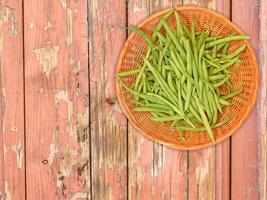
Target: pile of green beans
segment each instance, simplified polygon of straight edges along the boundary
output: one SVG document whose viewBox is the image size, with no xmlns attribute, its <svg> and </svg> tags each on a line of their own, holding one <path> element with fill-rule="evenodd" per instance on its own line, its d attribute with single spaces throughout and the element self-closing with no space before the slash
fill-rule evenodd
<svg viewBox="0 0 267 200">
<path fill-rule="evenodd" d="M 148 44 L 148 48 L 141 63 L 136 63 L 136 69 L 117 73 L 117 77 L 120 83 L 127 91 L 133 95 L 133 100 L 132 102 L 135 106 L 134 111 L 139 112 L 151 112 L 151 119 L 159 123 L 171 122 L 171 127 L 177 127 L 181 139 L 185 139 L 183 135 L 184 131 L 192 132 L 207 131 L 212 142 L 216 142 L 212 129 L 220 126 L 228 122 L 230 117 L 226 120 L 218 122 L 218 114 L 223 112 L 223 107 L 230 104 L 230 98 L 242 92 L 238 90 L 235 90 L 230 78 L 234 72 L 230 70 L 230 66 L 241 63 L 240 54 L 246 49 L 246 43 L 232 52 L 229 51 L 230 42 L 237 40 L 248 40 L 249 36 L 232 34 L 225 37 L 217 37 L 213 36 L 207 31 L 196 31 L 196 21 L 193 20 L 190 27 L 183 23 L 177 11 L 173 9 L 163 17 L 156 27 L 152 36 L 147 35 L 144 31 L 136 27 L 130 26 L 129 30 L 133 31 L 142 36 Z M 174 14 L 177 23 L 175 31 L 167 22 L 167 19 Z M 122 79 L 135 75 L 136 79 L 133 85 L 127 86 Z M 221 91 L 221 87 L 227 87 L 227 93 Z M 165 29 L 166 34 L 161 33 L 161 29 Z"/>
</svg>

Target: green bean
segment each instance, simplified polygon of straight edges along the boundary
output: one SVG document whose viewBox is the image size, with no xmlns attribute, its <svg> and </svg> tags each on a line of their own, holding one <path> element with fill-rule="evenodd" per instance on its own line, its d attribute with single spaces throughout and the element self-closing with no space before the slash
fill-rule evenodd
<svg viewBox="0 0 267 200">
<path fill-rule="evenodd" d="M 144 71 L 146 67 L 146 65 L 144 62 L 143 65 L 141 69 L 136 78 L 135 84 L 134 85 L 134 89 L 137 90 L 140 80 Z M 150 47 L 147 52 L 146 56 L 147 60 L 150 54 L 150 50 L 151 52 Z"/>
<path fill-rule="evenodd" d="M 166 13 L 162 18 L 158 24 L 155 29 L 155 31 L 152 36 L 152 40 L 154 41 L 155 40 L 157 35 L 156 36 L 156 32 L 160 32 L 161 29 L 163 25 L 163 22 L 167 20 L 173 12 L 173 10 L 171 10 L 171 11 Z"/>
<path fill-rule="evenodd" d="M 243 91 L 239 90 L 234 92 L 233 92 L 221 97 L 222 99 L 226 100 L 239 94 Z"/>
<path fill-rule="evenodd" d="M 214 47 L 212 51 L 212 57 L 215 58 L 216 58 L 217 48 L 217 46 L 215 44 Z"/>
<path fill-rule="evenodd" d="M 244 51 L 247 45 L 245 44 L 241 46 L 236 50 L 232 53 L 225 56 L 224 57 L 224 58 L 231 59 L 237 56 L 243 51 Z"/>
<path fill-rule="evenodd" d="M 160 117 L 154 117 L 152 118 L 155 122 L 156 121 L 164 122 L 169 121 L 179 120 L 184 119 L 179 115 L 174 115 L 176 116 L 172 116 Z"/>
<path fill-rule="evenodd" d="M 181 111 L 182 113 L 184 109 L 184 107 L 182 99 L 182 94 L 180 93 L 182 93 L 181 89 L 182 91 L 181 86 L 181 82 L 176 79 L 176 82 L 178 94 L 178 102 L 179 108 Z"/>
<path fill-rule="evenodd" d="M 210 75 L 209 78 L 210 81 L 215 81 L 223 79 L 227 76 L 226 75 L 220 74 L 216 75 Z"/>
<path fill-rule="evenodd" d="M 196 95 L 193 95 L 193 96 L 195 99 L 196 103 L 198 107 L 199 113 L 202 119 L 203 124 L 205 127 L 207 131 L 212 142 L 214 143 L 215 141 L 214 135 L 211 128 L 206 115 L 205 114 L 205 113 L 202 107 L 199 102 L 198 97 L 197 99 Z"/>
<path fill-rule="evenodd" d="M 230 36 L 223 38 L 218 39 L 214 41 L 212 41 L 206 44 L 206 48 L 209 48 L 214 46 L 215 45 L 226 42 L 230 41 L 243 40 L 249 40 L 250 38 L 249 36 L 243 35 L 237 35 L 233 36 Z"/>
<path fill-rule="evenodd" d="M 204 38 L 204 32 L 201 32 L 200 39 L 199 39 L 197 48 L 200 50 L 203 44 Z"/>
<path fill-rule="evenodd" d="M 220 66 L 207 59 L 204 58 L 205 61 L 212 66 L 213 66 L 219 69 L 222 68 Z"/>
<path fill-rule="evenodd" d="M 229 78 L 229 76 L 227 76 L 219 82 L 217 83 L 212 84 L 214 88 L 219 87 L 225 83 Z"/>
<path fill-rule="evenodd" d="M 226 69 L 236 63 L 236 60 L 239 58 L 237 57 L 233 59 L 227 63 L 226 63 L 223 65 L 222 65 L 220 69 L 215 69 L 210 72 L 213 74 L 215 74 Z"/>
<path fill-rule="evenodd" d="M 185 52 L 179 43 L 179 42 L 172 31 L 170 26 L 169 25 L 166 21 L 163 21 L 163 25 L 166 30 L 168 34 L 171 38 L 176 47 L 182 56 L 183 57 L 185 58 L 186 56 Z"/>
<path fill-rule="evenodd" d="M 198 69 L 199 73 L 200 79 L 204 79 L 204 77 L 202 67 L 202 61 L 204 53 L 204 44 L 203 44 L 200 49 L 199 54 L 198 67 L 199 71 Z"/>
<path fill-rule="evenodd" d="M 230 105 L 230 103 L 229 102 L 222 98 L 220 98 L 219 101 L 222 105 Z"/>
<path fill-rule="evenodd" d="M 206 131 L 206 128 L 204 127 L 198 127 L 194 128 L 188 127 L 184 127 L 180 126 L 179 128 L 182 130 L 186 131 L 195 132 L 199 132 Z M 216 128 L 221 126 L 225 124 L 230 121 L 231 118 L 227 119 L 226 119 L 222 121 L 215 124 L 216 125 L 211 126 L 211 128 Z"/>
<path fill-rule="evenodd" d="M 159 73 L 158 73 L 156 69 L 154 69 L 146 58 L 144 58 L 144 62 L 146 63 L 148 67 L 155 77 L 161 86 L 164 90 L 164 91 L 169 98 L 170 98 L 172 102 L 176 104 L 177 103 L 176 98 L 176 97 L 172 91 L 170 89 L 168 85 L 163 79 Z"/>
<path fill-rule="evenodd" d="M 163 57 L 164 57 L 168 50 L 169 46 L 167 45 L 166 45 L 163 50 L 164 51 L 160 52 L 160 55 L 158 65 L 161 66 L 162 64 Z"/>
<path fill-rule="evenodd" d="M 174 105 L 166 99 L 158 95 L 154 94 L 147 93 L 149 94 L 147 95 L 150 95 L 156 97 L 160 100 L 162 101 L 171 107 L 172 107 L 173 110 L 178 114 L 183 117 L 184 120 L 193 127 L 195 127 L 193 123 L 185 116 L 184 116 L 180 110 Z"/>
<path fill-rule="evenodd" d="M 186 112 L 188 108 L 189 107 L 192 93 L 192 87 L 193 87 L 191 82 L 188 80 L 187 81 L 187 88 L 186 95 L 185 104 L 185 108 L 184 108 Z"/>
<path fill-rule="evenodd" d="M 191 38 L 191 34 L 187 26 L 188 25 L 184 25 L 183 27 L 184 31 L 188 37 L 189 38 Z"/>
<path fill-rule="evenodd" d="M 167 110 L 171 110 L 171 107 L 165 104 L 153 103 L 146 103 L 145 105 L 149 107 L 161 109 L 169 111 Z"/>
<path fill-rule="evenodd" d="M 209 105 L 209 101 L 210 101 L 208 98 L 208 91 L 206 87 L 204 87 L 203 90 L 203 99 L 204 107 L 206 111 L 208 118 L 208 119 L 212 119 L 212 114 L 211 109 Z"/>
<path fill-rule="evenodd" d="M 194 19 L 191 24 L 191 37 L 193 49 L 193 53 L 196 60 L 198 60 L 198 56 L 197 47 L 196 41 L 195 30 L 196 22 Z"/>
<path fill-rule="evenodd" d="M 208 91 L 208 97 L 210 101 L 209 100 L 212 109 L 213 111 L 213 113 L 212 124 L 216 124 L 217 120 L 218 111 L 217 108 L 214 98 L 211 91 Z"/>
<path fill-rule="evenodd" d="M 224 46 L 222 52 L 224 54 L 226 54 L 230 44 L 230 42 L 227 42 Z"/>
<path fill-rule="evenodd" d="M 176 95 L 177 93 L 177 92 L 174 85 L 171 74 L 169 72 L 167 76 L 167 81 L 170 88 Z"/>
<path fill-rule="evenodd" d="M 180 16 L 176 10 L 175 9 L 174 15 L 175 13 L 176 25 L 177 33 L 182 34 L 180 35 L 184 35 L 184 31 L 181 23 L 181 19 Z"/>
<path fill-rule="evenodd" d="M 204 60 L 203 59 L 202 64 L 203 76 L 205 80 L 209 80 L 209 77 L 207 68 Z"/>
<path fill-rule="evenodd" d="M 144 38 L 148 44 L 149 44 L 150 48 L 157 48 L 154 44 L 153 42 L 147 34 L 142 30 L 134 26 L 128 26 L 128 29 L 131 31 L 135 32 Z"/>
<path fill-rule="evenodd" d="M 117 73 L 116 76 L 120 76 L 121 77 L 133 75 L 138 74 L 136 73 L 140 72 L 141 69 L 136 69 L 134 70 L 121 72 Z"/>
<path fill-rule="evenodd" d="M 169 114 L 169 110 L 164 110 L 156 108 L 148 107 L 136 107 L 135 106 L 134 111 L 139 112 L 161 112 Z"/>
</svg>

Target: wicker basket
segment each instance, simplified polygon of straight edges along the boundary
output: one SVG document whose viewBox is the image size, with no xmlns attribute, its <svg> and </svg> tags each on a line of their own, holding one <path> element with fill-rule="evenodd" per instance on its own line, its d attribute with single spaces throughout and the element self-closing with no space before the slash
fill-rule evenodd
<svg viewBox="0 0 267 200">
<path fill-rule="evenodd" d="M 221 142 L 233 134 L 246 118 L 254 106 L 256 99 L 258 87 L 258 67 L 255 54 L 250 44 L 248 44 L 248 48 L 241 54 L 242 64 L 237 66 L 232 66 L 231 69 L 235 72 L 231 77 L 231 79 L 235 88 L 243 91 L 242 93 L 231 99 L 230 105 L 225 107 L 218 120 L 220 121 L 232 116 L 231 120 L 226 124 L 220 127 L 213 129 L 217 143 Z M 150 119 L 151 115 L 150 113 L 133 112 L 134 105 L 131 105 L 132 95 L 126 92 L 117 81 L 116 83 L 116 87 L 118 99 L 123 111 L 129 120 L 134 126 L 137 129 L 147 137 L 155 141 L 173 148 L 184 150 L 190 150 L 202 148 L 213 145 L 206 131 L 195 133 L 186 132 L 184 133 L 186 140 L 184 141 L 178 137 L 178 133 L 176 129 L 170 129 L 170 123 L 159 124 Z M 224 36 L 233 32 L 238 34 L 242 34 L 240 29 L 225 17 L 215 12 L 199 7 L 177 7 L 177 9 L 180 14 L 183 21 L 189 25 L 193 19 L 197 19 L 197 30 L 206 30 L 211 29 L 211 34 L 217 36 Z M 117 68 L 117 72 L 126 71 L 136 68 L 135 61 L 141 61 L 141 57 L 146 51 L 147 45 L 144 39 L 135 33 L 132 33 L 125 44 L 121 52 Z M 142 22 L 138 27 L 145 31 L 147 34 L 152 35 L 155 27 L 159 21 L 169 10 L 164 10 L 153 15 Z M 236 41 L 231 43 L 229 50 L 231 52 L 246 42 L 242 41 Z M 135 76 L 131 76 L 123 79 L 127 85 L 131 85 L 135 81 Z M 176 25 L 174 14 L 167 21 L 173 29 Z"/>
</svg>

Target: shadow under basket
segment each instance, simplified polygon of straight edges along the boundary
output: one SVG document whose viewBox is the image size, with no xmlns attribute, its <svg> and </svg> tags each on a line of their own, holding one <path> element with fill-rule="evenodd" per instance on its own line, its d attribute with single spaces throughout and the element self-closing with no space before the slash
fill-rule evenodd
<svg viewBox="0 0 267 200">
<path fill-rule="evenodd" d="M 224 107 L 223 111 L 218 117 L 218 122 L 226 119 L 231 118 L 227 123 L 213 130 L 216 142 L 212 143 L 207 132 L 184 132 L 185 141 L 181 139 L 176 128 L 170 128 L 170 123 L 161 124 L 151 120 L 151 113 L 135 112 L 133 110 L 135 106 L 132 104 L 133 96 L 129 93 L 116 80 L 116 91 L 119 102 L 123 111 L 133 126 L 146 136 L 154 141 L 173 148 L 183 150 L 190 150 L 204 148 L 221 142 L 231 136 L 244 121 L 247 117 L 255 104 L 258 88 L 258 66 L 255 54 L 250 44 L 245 41 L 233 41 L 230 46 L 228 52 L 232 52 L 243 44 L 247 43 L 247 48 L 241 53 L 240 57 L 242 64 L 231 66 L 233 73 L 231 80 L 236 90 L 240 90 L 243 92 L 230 99 L 230 105 Z M 180 15 L 183 22 L 190 26 L 192 20 L 196 20 L 196 27 L 197 31 L 204 30 L 208 31 L 210 28 L 210 34 L 214 36 L 226 36 L 232 33 L 243 34 L 239 28 L 225 17 L 215 12 L 199 7 L 185 7 L 176 7 Z M 117 72 L 132 70 L 138 68 L 134 63 L 142 61 L 142 57 L 147 49 L 147 43 L 142 37 L 133 32 L 129 37 L 121 51 L 117 68 Z M 151 36 L 156 26 L 161 19 L 170 9 L 156 13 L 151 16 L 137 26 Z M 166 20 L 170 26 L 175 30 L 176 24 L 174 13 Z M 129 86 L 133 84 L 136 77 L 133 75 L 123 78 L 123 81 Z M 164 32 L 164 28 L 160 31 Z"/>
</svg>

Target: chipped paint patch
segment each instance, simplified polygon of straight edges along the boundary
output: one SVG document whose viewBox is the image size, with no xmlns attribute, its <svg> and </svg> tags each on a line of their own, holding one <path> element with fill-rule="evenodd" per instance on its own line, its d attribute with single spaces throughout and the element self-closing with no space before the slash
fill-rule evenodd
<svg viewBox="0 0 267 200">
<path fill-rule="evenodd" d="M 12 145 L 12 149 L 15 153 L 16 155 L 17 165 L 19 169 L 22 169 L 23 159 L 24 155 L 21 142 L 17 145 Z"/>
<path fill-rule="evenodd" d="M 70 65 L 72 68 L 73 73 L 78 74 L 79 74 L 81 69 L 81 65 L 80 60 L 76 60 L 72 58 L 71 58 L 69 62 L 70 62 Z"/>
<path fill-rule="evenodd" d="M 72 196 L 70 200 L 86 199 L 87 199 L 89 195 L 87 192 L 79 192 L 77 193 L 76 193 Z"/>
<path fill-rule="evenodd" d="M 73 11 L 71 9 L 67 8 L 66 21 L 66 41 L 67 45 L 68 45 L 72 44 L 73 32 Z"/>
<path fill-rule="evenodd" d="M 8 6 L 5 6 L 4 9 L 4 22 L 8 22 L 10 23 L 10 27 L 8 29 L 8 34 L 11 36 L 15 37 L 18 33 L 18 26 L 16 17 L 14 11 L 14 9 Z"/>
<path fill-rule="evenodd" d="M 69 101 L 69 95 L 67 91 L 65 90 L 60 90 L 60 91 L 56 93 L 55 98 L 56 105 L 57 103 L 58 105 L 60 101 L 66 101 L 67 103 L 68 120 L 67 131 L 71 137 L 75 137 L 76 133 L 76 127 L 74 126 L 73 125 L 71 121 L 72 120 L 73 110 L 73 103 L 70 99 Z"/>
<path fill-rule="evenodd" d="M 51 21 L 48 21 L 47 25 L 45 27 L 45 31 L 46 31 L 52 28 L 52 24 Z"/>
<path fill-rule="evenodd" d="M 9 190 L 8 182 L 6 180 L 5 183 L 5 200 L 12 200 L 11 194 Z"/>
<path fill-rule="evenodd" d="M 60 0 L 60 3 L 63 8 L 67 8 L 67 1 L 65 0 Z"/>
<path fill-rule="evenodd" d="M 6 88 L 3 87 L 2 90 L 2 99 L 5 105 L 6 101 Z"/>
<path fill-rule="evenodd" d="M 33 29 L 34 25 L 33 23 L 30 23 L 30 29 Z"/>
<path fill-rule="evenodd" d="M 44 90 L 43 88 L 40 88 L 40 94 L 43 94 Z"/>
<path fill-rule="evenodd" d="M 56 129 L 53 129 L 53 134 L 52 143 L 50 145 L 49 155 L 47 159 L 49 164 L 51 165 L 54 161 L 57 153 L 58 153 L 58 144 L 59 132 L 58 128 L 54 128 Z"/>
<path fill-rule="evenodd" d="M 77 160 L 75 158 L 77 155 L 77 151 L 74 149 L 66 148 L 62 156 L 62 160 L 61 160 L 59 168 L 59 172 L 57 176 L 57 187 L 62 188 L 63 188 L 64 182 L 63 182 L 65 177 L 69 177 L 73 168 L 77 163 Z"/>
<path fill-rule="evenodd" d="M 42 67 L 42 69 L 48 79 L 49 77 L 51 72 L 58 64 L 58 54 L 59 46 L 55 46 L 51 48 L 41 48 L 34 50 L 35 55 L 36 53 L 37 59 L 39 63 Z"/>
<path fill-rule="evenodd" d="M 11 132 L 16 132 L 17 133 L 18 132 L 18 128 L 14 126 L 12 127 L 11 128 Z"/>
<path fill-rule="evenodd" d="M 0 12 L 0 54 L 3 50 L 3 23 L 2 16 L 2 12 Z M 2 1 L 4 0 L 0 0 L 0 6 L 2 6 L 3 2 Z"/>
<path fill-rule="evenodd" d="M 8 150 L 8 147 L 5 143 L 4 145 L 4 154 L 6 154 Z"/>
</svg>

